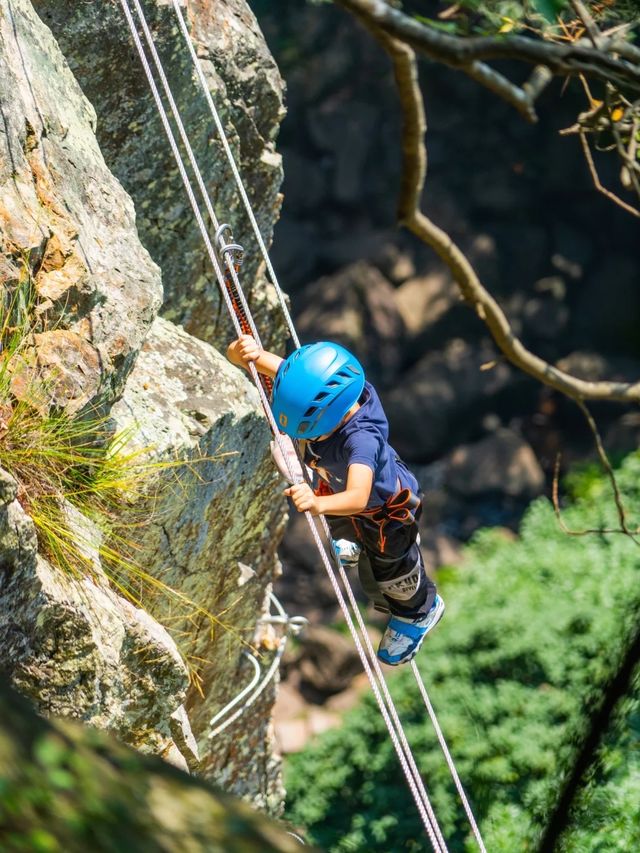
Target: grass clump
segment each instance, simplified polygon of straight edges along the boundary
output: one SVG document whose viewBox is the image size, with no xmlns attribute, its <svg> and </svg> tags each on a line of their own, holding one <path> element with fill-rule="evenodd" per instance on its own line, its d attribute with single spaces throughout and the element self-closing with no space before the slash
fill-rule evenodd
<svg viewBox="0 0 640 853">
<path fill-rule="evenodd" d="M 197 464 L 212 457 L 153 461 L 151 447 L 130 449 L 133 429 L 115 432 L 109 417 L 99 413 L 98 407 L 71 415 L 50 403 L 54 396 L 48 393 L 56 379 L 38 370 L 34 336 L 48 327 L 28 272 L 14 287 L 5 286 L 0 307 L 0 467 L 9 472 L 18 483 L 18 500 L 35 524 L 40 552 L 53 566 L 71 576 L 92 576 L 96 581 L 103 572 L 114 587 L 135 605 L 151 611 L 159 595 L 170 600 L 176 623 L 209 622 L 211 629 L 231 630 L 220 618 L 148 572 L 136 559 L 138 529 L 160 518 L 159 499 L 165 499 L 167 490 L 184 488 L 181 474 L 187 470 L 198 479 Z M 188 630 L 177 644 L 188 647 Z"/>
</svg>

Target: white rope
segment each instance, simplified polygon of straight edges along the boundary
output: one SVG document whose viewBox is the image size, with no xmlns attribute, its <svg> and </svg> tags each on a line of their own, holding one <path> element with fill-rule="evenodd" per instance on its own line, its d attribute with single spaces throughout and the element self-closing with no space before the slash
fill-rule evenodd
<svg viewBox="0 0 640 853">
<path fill-rule="evenodd" d="M 224 233 L 217 219 L 213 206 L 178 109 L 174 99 L 143 10 L 139 0 L 133 0 L 134 5 L 155 65 L 174 119 L 194 173 L 199 188 L 208 213 L 216 230 L 216 234 L 224 238 Z M 221 245 L 226 263 L 235 285 L 255 340 L 261 345 L 260 337 L 249 308 L 236 273 L 231 252 L 224 252 L 224 239 Z"/>
<path fill-rule="evenodd" d="M 120 0 L 131 34 L 137 49 L 161 120 L 192 208 L 217 279 L 235 330 L 239 336 L 243 333 L 234 311 L 233 304 L 224 283 L 224 277 L 197 202 L 165 110 L 148 62 L 129 7 L 126 0 Z"/>
<path fill-rule="evenodd" d="M 447 853 L 447 848 L 421 777 L 416 767 L 410 747 L 407 742 L 392 699 L 388 691 L 383 677 L 385 695 L 389 697 L 389 711 L 385 704 L 377 682 L 345 601 L 325 546 L 321 540 L 311 512 L 305 511 L 304 515 L 348 626 L 390 736 L 429 838 L 436 853 Z M 260 383 L 255 365 L 251 362 L 249 366 L 274 436 L 289 472 L 291 482 L 300 482 L 300 475 L 295 476 L 292 470 L 276 423 L 264 390 Z M 350 597 L 355 602 L 351 588 L 347 580 L 347 590 Z M 336 553 L 331 549 L 332 558 L 338 562 Z M 377 659 L 373 656 L 374 665 L 380 670 Z M 359 619 L 362 619 L 356 605 L 355 610 Z M 365 630 L 366 642 L 371 643 Z"/>
<path fill-rule="evenodd" d="M 355 614 L 363 638 L 381 688 L 389 707 L 391 715 L 398 730 L 401 742 L 407 754 L 410 767 L 421 785 L 423 785 L 422 778 L 417 767 L 410 747 L 390 693 L 377 655 L 372 645 L 363 617 L 357 604 L 353 590 L 344 567 L 338 560 L 338 570 L 343 584 L 347 593 L 352 610 Z M 323 530 L 329 541 L 331 541 L 331 534 L 325 516 L 319 516 Z M 434 816 L 434 828 L 439 837 L 439 841 L 443 850 L 447 850 L 445 842 Z M 423 796 L 429 801 L 425 790 Z"/>
<path fill-rule="evenodd" d="M 175 13 L 186 45 L 190 53 L 194 68 L 225 151 L 246 210 L 250 220 L 263 257 L 267 266 L 271 280 L 279 299 L 288 328 L 296 347 L 301 345 L 283 293 L 280 287 L 245 188 L 208 85 L 179 5 L 179 0 L 172 0 Z M 485 850 L 477 825 L 431 704 L 414 662 L 412 664 L 419 688 L 440 742 L 473 831 L 481 850 Z M 350 595 L 351 604 L 358 616 L 359 628 L 368 641 L 368 635 L 354 598 Z M 346 576 L 340 566 L 343 584 L 348 591 L 352 591 Z M 380 671 L 377 659 L 369 641 L 368 651 Z M 329 541 L 332 541 L 326 521 L 323 526 Z M 385 688 L 387 683 L 379 670 L 377 674 Z"/>
<path fill-rule="evenodd" d="M 243 715 L 246 710 L 260 697 L 277 672 L 286 644 L 286 637 L 282 637 L 273 660 L 270 666 L 259 685 L 251 695 L 235 712 L 216 728 L 213 728 L 208 734 L 208 739 L 213 739 L 223 731 L 236 720 Z M 258 674 L 260 674 L 259 663 L 255 660 L 258 667 Z M 248 656 L 253 657 L 249 652 Z"/>
<path fill-rule="evenodd" d="M 275 675 L 277 671 L 288 641 L 289 632 L 295 635 L 301 631 L 308 623 L 307 618 L 300 616 L 289 617 L 274 593 L 270 590 L 269 595 L 270 602 L 277 608 L 278 616 L 266 615 L 260 621 L 264 624 L 276 624 L 285 626 L 285 633 L 281 638 L 273 660 L 261 682 L 261 669 L 259 661 L 253 654 L 245 650 L 244 654 L 254 667 L 254 674 L 250 683 L 244 688 L 226 705 L 216 713 L 209 723 L 211 730 L 208 734 L 208 739 L 213 739 L 244 713 L 262 694 Z M 228 720 L 223 718 L 249 694 L 252 694 Z M 223 723 L 216 725 L 223 719 Z"/>
<path fill-rule="evenodd" d="M 296 348 L 301 345 L 286 302 L 286 297 L 280 286 L 267 249 L 236 163 L 223 126 L 216 107 L 214 103 L 199 60 L 195 51 L 192 39 L 188 31 L 178 0 L 172 0 L 175 11 L 185 43 L 189 51 L 202 90 L 215 124 L 251 224 L 263 258 L 282 310 L 289 331 Z"/>
<path fill-rule="evenodd" d="M 305 516 L 343 612 L 387 727 L 420 814 L 434 849 L 438 853 L 447 849 L 421 778 L 417 772 L 410 748 L 407 743 L 407 753 L 411 756 L 410 763 L 392 723 L 360 640 L 326 552 L 310 513 L 305 511 Z M 141 42 L 135 26 L 127 0 L 120 0 L 123 10 L 152 92 L 155 102 L 202 236 L 236 332 L 241 335 L 241 328 L 225 285 L 223 275 L 187 174 Z M 286 453 L 266 395 L 261 385 L 256 367 L 250 362 L 249 368 L 275 439 L 286 460 Z M 390 705 L 393 709 L 393 716 L 402 732 L 403 746 L 406 740 L 391 699 Z M 141 20 L 145 17 L 138 0 L 133 0 Z M 347 581 L 350 597 L 354 595 Z M 297 480 L 290 469 L 292 481 Z M 333 559 L 338 560 L 332 550 Z"/>
<path fill-rule="evenodd" d="M 415 660 L 411 660 L 411 667 L 420 692 L 432 723 L 465 811 L 477 843 L 482 853 L 486 853 L 486 849 L 467 797 L 445 739 Z"/>
</svg>

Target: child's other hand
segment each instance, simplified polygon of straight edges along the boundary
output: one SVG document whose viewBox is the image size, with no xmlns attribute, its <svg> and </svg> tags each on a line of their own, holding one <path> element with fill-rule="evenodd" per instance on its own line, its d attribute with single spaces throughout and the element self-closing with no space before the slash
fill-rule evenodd
<svg viewBox="0 0 640 853">
<path fill-rule="evenodd" d="M 311 488 L 307 483 L 302 483 L 291 486 L 284 491 L 284 494 L 291 497 L 297 511 L 301 512 L 308 511 L 314 516 L 320 513 L 317 497 Z"/>
<path fill-rule="evenodd" d="M 242 335 L 231 343 L 227 350 L 227 356 L 230 361 L 238 366 L 247 367 L 249 363 L 258 359 L 262 352 L 262 350 L 251 335 Z"/>
</svg>

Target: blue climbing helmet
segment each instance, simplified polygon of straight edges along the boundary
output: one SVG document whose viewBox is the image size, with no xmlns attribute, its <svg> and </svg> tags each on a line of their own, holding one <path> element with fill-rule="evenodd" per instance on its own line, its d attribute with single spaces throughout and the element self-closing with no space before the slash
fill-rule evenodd
<svg viewBox="0 0 640 853">
<path fill-rule="evenodd" d="M 326 341 L 299 347 L 286 359 L 277 372 L 273 388 L 272 408 L 276 422 L 285 433 L 294 438 L 312 439 L 334 430 L 361 395 L 365 383 L 364 371 L 358 360 L 346 348 Z"/>
</svg>

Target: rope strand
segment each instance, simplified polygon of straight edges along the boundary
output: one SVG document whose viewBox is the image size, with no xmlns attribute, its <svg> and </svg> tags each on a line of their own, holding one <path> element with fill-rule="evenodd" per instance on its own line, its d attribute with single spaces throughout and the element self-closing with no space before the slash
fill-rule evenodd
<svg viewBox="0 0 640 853">
<path fill-rule="evenodd" d="M 133 39 L 140 58 L 167 137 L 201 233 L 228 311 L 237 334 L 241 334 L 241 327 L 233 308 L 233 304 L 224 283 L 224 277 L 187 173 L 149 64 L 127 0 L 120 0 Z M 441 833 L 438 826 L 437 838 L 432 823 L 437 827 L 435 816 L 426 796 L 422 797 L 381 697 L 362 646 L 357 635 L 336 579 L 331 570 L 331 564 L 320 540 L 311 515 L 307 511 L 305 515 L 343 611 L 389 732 L 413 796 L 435 852 L 446 853 L 446 847 L 440 844 Z M 250 363 L 249 368 L 275 439 L 284 457 L 284 448 L 267 399 L 254 364 Z M 138 0 L 133 0 L 141 22 L 145 21 L 144 14 Z M 178 115 L 177 125 L 184 130 Z M 153 41 L 147 26 L 148 37 Z M 170 91 L 167 82 L 165 92 Z M 238 290 L 242 292 L 238 281 Z M 157 63 L 161 64 L 158 56 Z"/>
<path fill-rule="evenodd" d="M 320 556 L 346 620 L 417 807 L 435 853 L 446 853 L 447 848 L 403 728 L 345 572 L 332 548 L 323 543 L 313 518 L 309 512 L 304 512 Z M 247 329 L 236 314 L 236 294 L 256 341 L 260 345 L 260 337 L 239 281 L 231 249 L 236 244 L 221 242 L 220 251 L 228 266 L 228 274 L 223 274 L 171 128 L 127 1 L 120 1 L 181 176 L 235 330 L 239 334 Z M 299 347 L 299 341 L 282 291 L 279 286 L 258 226 L 187 29 L 177 1 L 173 0 L 173 5 L 201 85 L 231 166 L 294 343 Z M 217 232 L 220 227 L 194 154 L 172 94 L 139 0 L 133 0 L 134 5 L 172 113 L 190 162 L 207 211 Z M 419 687 L 447 759 L 481 850 L 485 850 L 451 758 L 423 684 L 419 680 Z M 292 483 L 296 481 L 288 461 L 279 431 L 273 417 L 266 393 L 254 364 L 250 362 L 249 371 L 256 385 L 263 409 L 290 474 Z M 336 577 L 335 564 L 365 642 L 363 646 Z M 332 541 L 326 521 L 321 515 L 320 523 L 328 543 Z M 233 289 L 228 287 L 227 275 L 233 280 Z M 232 715 L 233 719 L 240 715 L 241 709 Z"/>
<path fill-rule="evenodd" d="M 142 7 L 139 0 L 132 0 L 142 27 L 144 35 L 146 40 L 174 119 L 184 146 L 206 208 L 217 234 L 222 236 L 220 249 L 228 268 L 228 273 L 231 277 L 255 340 L 261 346 L 260 336 L 240 284 L 231 253 L 226 251 L 227 245 L 224 241 L 224 232 L 222 232 L 204 181 L 178 109 L 174 99 Z M 218 269 L 215 270 L 219 280 Z M 207 242 L 211 245 L 207 234 Z M 151 72 L 149 68 L 148 80 Z M 155 103 L 162 103 L 161 99 Z"/>
<path fill-rule="evenodd" d="M 286 297 L 280 286 L 249 199 L 218 113 L 214 103 L 199 60 L 195 51 L 192 39 L 188 31 L 178 0 L 172 0 L 173 5 L 184 40 L 191 56 L 195 71 L 224 149 L 258 244 L 278 299 L 290 334 L 296 348 L 300 347 L 300 342 L 286 302 Z"/>
<path fill-rule="evenodd" d="M 477 843 L 482 853 L 486 853 L 486 849 L 473 814 L 471 807 L 463 787 L 456 768 L 429 697 L 421 675 L 414 658 L 411 662 L 411 667 L 420 692 L 445 758 Z"/>
</svg>

